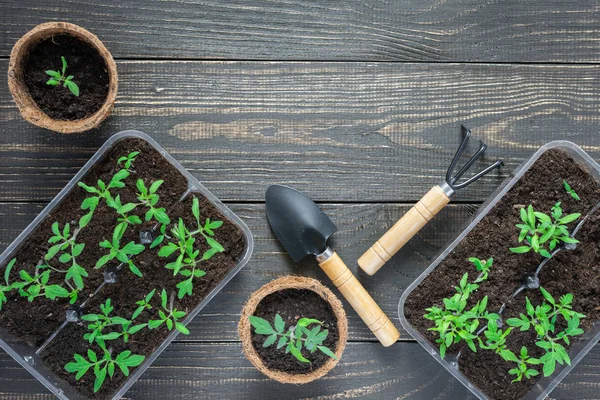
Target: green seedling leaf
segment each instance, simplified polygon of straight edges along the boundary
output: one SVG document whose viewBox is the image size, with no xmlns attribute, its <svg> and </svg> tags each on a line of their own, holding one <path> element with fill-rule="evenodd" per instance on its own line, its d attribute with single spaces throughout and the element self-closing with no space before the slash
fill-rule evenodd
<svg viewBox="0 0 600 400">
<path fill-rule="evenodd" d="M 66 298 L 69 296 L 69 292 L 64 288 L 62 286 L 56 285 L 49 285 L 45 287 L 45 294 L 47 298 L 51 300 L 55 300 L 57 298 Z"/>
<path fill-rule="evenodd" d="M 255 329 L 255 333 L 264 335 L 267 334 L 272 334 L 276 333 L 276 332 L 268 321 L 262 318 L 254 316 L 249 316 L 249 320 L 251 324 Z"/>
<path fill-rule="evenodd" d="M 149 191 L 150 194 L 155 194 L 158 189 L 164 182 L 163 180 L 157 180 L 150 186 Z"/>
<path fill-rule="evenodd" d="M 570 214 L 566 216 L 561 218 L 559 221 L 560 224 L 567 224 L 574 221 L 578 219 L 581 215 L 580 213 L 573 213 L 575 214 Z"/>
<path fill-rule="evenodd" d="M 291 346 L 290 349 L 290 353 L 298 360 L 302 362 L 309 363 L 310 363 L 310 361 L 304 357 L 300 351 L 300 350 L 297 349 L 297 347 Z"/>
<path fill-rule="evenodd" d="M 17 260 L 18 259 L 14 258 L 7 264 L 4 274 L 4 279 L 7 286 L 9 286 L 9 279 L 11 271 L 15 264 Z"/>
<path fill-rule="evenodd" d="M 200 223 L 199 220 L 200 219 L 200 215 L 199 202 L 197 197 L 193 197 L 192 208 L 192 213 L 196 219 L 199 226 Z"/>
<path fill-rule="evenodd" d="M 263 347 L 268 347 L 274 344 L 278 337 L 277 334 L 273 334 L 268 337 L 263 344 Z"/>
<path fill-rule="evenodd" d="M 285 323 L 280 315 L 281 314 L 276 314 L 275 318 L 274 323 L 275 328 L 278 333 L 281 334 L 284 332 L 285 327 Z"/>
<path fill-rule="evenodd" d="M 224 250 L 224 249 L 217 241 L 210 237 L 207 237 L 205 238 L 209 246 L 214 249 L 218 252 L 223 252 Z"/>
<path fill-rule="evenodd" d="M 74 76 L 70 75 L 66 76 L 67 62 L 64 56 L 61 56 L 62 67 L 62 71 L 48 70 L 45 71 L 46 74 L 51 77 L 45 84 L 57 87 L 61 84 L 69 89 L 75 96 L 79 96 L 79 88 L 73 80 Z"/>
<path fill-rule="evenodd" d="M 518 246 L 520 247 L 510 248 L 511 253 L 512 252 L 521 254 L 522 253 L 526 253 L 530 251 L 532 247 L 528 246 Z"/>
<path fill-rule="evenodd" d="M 76 95 L 74 96 L 79 96 L 79 88 L 77 84 L 70 80 L 65 80 L 64 86 L 68 87 L 68 88 L 72 94 Z"/>
<path fill-rule="evenodd" d="M 178 331 L 182 333 L 182 334 L 189 335 L 189 331 L 183 324 L 179 322 L 175 322 L 175 327 Z"/>
<path fill-rule="evenodd" d="M 317 346 L 318 349 L 329 357 L 337 360 L 338 358 L 330 349 L 324 346 Z"/>
<path fill-rule="evenodd" d="M 565 189 L 566 192 L 571 195 L 571 197 L 577 201 L 581 200 L 580 199 L 579 195 L 575 192 L 567 182 L 566 180 L 563 180 L 563 185 Z"/>
<path fill-rule="evenodd" d="M 302 318 L 298 321 L 297 326 L 304 327 L 306 327 L 310 325 L 311 324 L 318 324 L 322 325 L 324 323 L 320 321 L 315 319 L 306 318 Z"/>
</svg>

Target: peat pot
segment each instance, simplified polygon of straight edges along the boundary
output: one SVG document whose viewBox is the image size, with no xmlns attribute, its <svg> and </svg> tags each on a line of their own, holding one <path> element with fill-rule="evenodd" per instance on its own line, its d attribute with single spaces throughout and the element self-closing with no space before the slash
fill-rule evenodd
<svg viewBox="0 0 600 400">
<path fill-rule="evenodd" d="M 38 25 L 18 40 L 11 51 L 8 72 L 8 83 L 11 94 L 25 120 L 37 126 L 61 133 L 70 133 L 83 132 L 97 127 L 112 111 L 116 98 L 118 85 L 117 68 L 112 56 L 101 41 L 92 33 L 74 24 L 63 22 L 50 22 Z"/>
<path fill-rule="evenodd" d="M 244 354 L 257 369 L 270 378 L 282 383 L 305 384 L 322 377 L 336 366 L 345 348 L 347 337 L 347 320 L 342 304 L 332 292 L 315 279 L 295 276 L 290 276 L 277 279 L 263 286 L 252 294 L 242 310 L 238 330 L 242 343 Z M 310 345 L 302 348 L 301 353 L 305 360 L 300 362 L 287 348 L 289 341 L 282 338 L 283 335 L 299 337 L 303 318 L 309 318 L 321 322 L 308 324 L 305 329 L 309 331 L 318 330 L 318 335 L 328 336 L 321 344 L 329 349 L 330 355 L 325 354 L 319 349 L 310 350 Z M 271 328 L 265 331 L 270 334 L 259 334 L 261 331 L 251 324 L 250 317 L 258 317 L 269 322 Z M 302 336 L 300 341 L 307 337 Z"/>
</svg>

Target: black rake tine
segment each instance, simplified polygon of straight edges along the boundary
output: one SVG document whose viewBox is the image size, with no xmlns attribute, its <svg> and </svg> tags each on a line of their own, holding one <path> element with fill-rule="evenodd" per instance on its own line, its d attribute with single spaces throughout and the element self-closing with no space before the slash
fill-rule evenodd
<svg viewBox="0 0 600 400">
<path fill-rule="evenodd" d="M 452 185 L 450 186 L 454 189 L 460 189 L 465 187 L 483 176 L 494 169 L 498 168 L 504 165 L 503 161 L 498 159 L 495 163 L 489 166 L 466 181 L 460 184 L 456 185 Z"/>
<path fill-rule="evenodd" d="M 478 150 L 456 174 L 451 178 L 453 180 L 450 182 L 453 186 L 462 176 L 476 161 L 486 150 L 487 149 L 487 145 L 481 141 L 480 142 L 480 147 Z"/>
<path fill-rule="evenodd" d="M 451 184 L 452 179 L 451 174 L 455 168 L 466 147 L 468 142 L 471 135 L 471 131 L 463 125 L 461 125 L 461 129 L 465 132 L 465 136 L 455 154 L 452 160 L 450 165 L 447 170 L 446 177 L 446 183 Z"/>
</svg>

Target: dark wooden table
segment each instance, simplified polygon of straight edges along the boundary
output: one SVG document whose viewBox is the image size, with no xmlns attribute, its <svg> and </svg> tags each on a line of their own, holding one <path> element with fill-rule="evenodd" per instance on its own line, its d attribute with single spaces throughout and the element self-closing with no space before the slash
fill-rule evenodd
<svg viewBox="0 0 600 400">
<path fill-rule="evenodd" d="M 316 265 L 309 261 L 295 266 L 271 234 L 263 211 L 265 187 L 276 182 L 292 185 L 316 198 L 340 228 L 333 245 L 356 273 L 355 259 L 430 187 L 441 179 L 458 143 L 461 122 L 489 144 L 487 162 L 501 156 L 507 165 L 500 174 L 504 177 L 543 143 L 558 139 L 572 140 L 599 160 L 600 40 L 600 8 L 597 1 L 449 0 L 363 1 L 301 0 L 288 1 L 210 0 L 119 1 L 1 0 L 0 69 L 6 71 L 11 47 L 22 34 L 43 21 L 62 20 L 79 24 L 97 34 L 117 59 L 120 83 L 118 100 L 113 115 L 98 129 L 84 134 L 62 135 L 37 128 L 21 120 L 3 79 L 0 83 L 0 251 L 6 247 L 111 134 L 130 128 L 147 132 L 248 223 L 257 241 L 251 262 L 192 322 L 191 335 L 173 343 L 126 395 L 136 399 L 291 399 L 295 398 L 448 399 L 472 398 L 469 392 L 403 331 L 401 341 L 387 350 L 380 346 L 346 303 L 350 326 L 349 343 L 341 363 L 326 377 L 306 387 L 285 386 L 268 380 L 245 360 L 235 331 L 241 308 L 250 293 L 276 277 L 293 274 L 315 277 L 331 286 Z M 374 278 L 357 272 L 357 276 L 396 324 L 399 297 L 502 179 L 492 175 L 456 195 L 451 204 Z M 600 399 L 600 347 L 596 347 L 550 396 L 556 399 Z M 4 352 L 0 352 L 0 399 L 50 399 L 54 397 Z"/>
</svg>

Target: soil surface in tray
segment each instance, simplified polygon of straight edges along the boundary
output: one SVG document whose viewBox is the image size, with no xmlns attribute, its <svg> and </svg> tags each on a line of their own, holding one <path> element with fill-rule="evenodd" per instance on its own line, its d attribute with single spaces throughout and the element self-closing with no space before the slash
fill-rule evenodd
<svg viewBox="0 0 600 400">
<path fill-rule="evenodd" d="M 329 333 L 323 345 L 335 353 L 339 337 L 337 326 L 337 319 L 330 304 L 316 293 L 307 289 L 285 289 L 266 296 L 258 305 L 254 315 L 265 319 L 273 323 L 276 314 L 280 314 L 285 323 L 286 329 L 295 325 L 300 318 L 312 318 L 323 322 L 322 329 L 328 329 Z M 285 355 L 285 348 L 277 350 L 275 344 L 264 349 L 263 344 L 268 337 L 267 335 L 257 335 L 252 328 L 252 342 L 255 349 L 264 362 L 265 366 L 271 369 L 293 374 L 301 374 L 308 373 L 324 365 L 330 358 L 318 350 L 312 353 L 302 348 L 302 353 L 305 358 L 311 361 L 311 364 L 301 362 L 289 353 Z"/>
<path fill-rule="evenodd" d="M 41 110 L 53 119 L 62 120 L 74 120 L 81 119 L 91 116 L 102 107 L 108 94 L 109 84 L 109 77 L 107 67 L 103 59 L 97 50 L 79 38 L 66 34 L 60 34 L 41 41 L 34 46 L 28 57 L 24 72 L 25 82 L 31 96 Z M 73 75 L 72 81 L 79 86 L 79 96 L 75 96 L 62 84 L 54 87 L 45 83 L 51 78 L 44 71 L 51 70 L 62 72 L 62 63 L 61 56 L 64 56 L 67 62 L 66 76 Z"/>
<path fill-rule="evenodd" d="M 136 180 L 143 179 L 147 186 L 159 179 L 165 180 L 156 193 L 161 197 L 157 207 L 165 207 L 172 222 L 182 218 L 188 228 L 195 228 L 196 222 L 191 210 L 193 196 L 199 197 L 201 222 L 207 218 L 223 221 L 223 225 L 215 231 L 215 238 L 226 250 L 201 263 L 206 276 L 194 279 L 193 294 L 180 300 L 174 295 L 174 308 L 190 313 L 206 296 L 235 266 L 245 247 L 243 232 L 226 218 L 202 194 L 191 194 L 179 202 L 188 187 L 186 178 L 151 146 L 141 139 L 123 139 L 115 144 L 89 171 L 82 181 L 93 186 L 98 179 L 108 182 L 117 170 L 117 159 L 134 151 L 140 152 L 132 167 L 133 173 L 124 181 L 126 187 L 115 190 L 114 195 L 120 194 L 122 203 L 136 202 Z M 83 314 L 100 313 L 99 305 L 110 298 L 115 309 L 111 315 L 130 318 L 137 306 L 136 301 L 142 300 L 151 290 L 157 289 L 152 301 L 153 309 L 144 312 L 136 318 L 136 324 L 157 318 L 160 307 L 160 292 L 164 288 L 170 295 L 177 292 L 176 284 L 184 279 L 180 276 L 174 277 L 172 272 L 163 266 L 175 260 L 177 253 L 162 259 L 157 254 L 160 247 L 145 250 L 132 259 L 143 274 L 142 278 L 134 276 L 126 266 L 117 271 L 119 263 L 115 260 L 100 269 L 94 269 L 96 261 L 108 251 L 98 246 L 103 239 L 110 239 L 118 218 L 114 211 L 101 202 L 89 224 L 78 233 L 77 242 L 86 244 L 84 250 L 78 261 L 90 275 L 84 279 L 85 289 L 80 293 L 78 304 L 84 301 Z M 0 313 L 0 326 L 7 328 L 17 339 L 31 346 L 40 346 L 65 320 L 65 313 L 71 307 L 65 298 L 52 301 L 39 297 L 31 303 L 16 294 L 12 294 Z M 87 323 L 68 323 L 41 353 L 44 363 L 53 371 L 74 386 L 88 398 L 109 398 L 126 378 L 117 372 L 112 380 L 107 379 L 98 394 L 93 394 L 94 375 L 91 371 L 78 381 L 64 370 L 64 365 L 73 360 L 73 353 L 84 355 L 89 347 L 101 355 L 103 351 L 96 345 L 90 345 L 82 337 L 87 331 Z M 61 226 L 66 222 L 76 223 L 85 212 L 79 208 L 88 193 L 76 186 L 21 245 L 14 255 L 18 261 L 11 273 L 11 280 L 16 279 L 21 268 L 33 273 L 34 267 L 47 252 L 52 223 L 57 220 Z M 142 329 L 126 343 L 120 339 L 109 342 L 115 355 L 126 349 L 148 357 L 171 332 L 164 325 L 154 330 Z M 123 245 L 131 241 L 140 243 L 140 231 L 150 231 L 155 223 L 145 222 L 141 225 L 130 226 L 121 241 Z M 94 294 L 104 281 L 104 272 L 116 270 L 117 282 L 104 285 Z M 209 248 L 204 240 L 196 239 L 195 248 L 202 254 Z M 61 283 L 65 275 L 51 274 L 50 283 Z M 144 219 L 145 207 L 139 206 L 132 213 Z M 52 261 L 53 265 L 60 266 L 59 261 Z"/>
<path fill-rule="evenodd" d="M 425 309 L 434 306 L 443 307 L 442 299 L 453 296 L 457 284 L 464 273 L 468 271 L 471 281 L 479 274 L 467 259 L 474 256 L 483 260 L 493 256 L 494 262 L 488 278 L 469 299 L 468 309 L 487 294 L 489 300 L 487 309 L 494 312 L 498 311 L 503 303 L 508 304 L 502 316 L 504 320 L 524 311 L 525 295 L 536 305 L 543 301 L 538 289 L 523 290 L 514 300 L 509 297 L 523 282 L 526 277 L 534 273 L 542 258 L 534 253 L 518 254 L 510 252 L 509 248 L 518 246 L 518 231 L 514 224 L 520 223 L 519 209 L 532 203 L 535 210 L 549 214 L 553 205 L 560 201 L 565 214 L 581 212 L 583 219 L 600 199 L 600 187 L 592 175 L 577 164 L 565 152 L 558 150 L 549 150 L 542 156 L 436 268 L 407 298 L 404 311 L 409 322 L 437 348 L 436 335 L 427 329 L 433 327 L 433 322 L 424 318 Z M 574 251 L 561 250 L 543 269 L 539 276 L 541 285 L 557 298 L 567 293 L 574 294 L 574 309 L 589 316 L 581 322 L 582 328 L 587 329 L 600 318 L 599 277 L 595 286 L 592 282 L 593 276 L 600 274 L 599 255 L 600 238 L 599 217 L 596 212 L 582 227 L 575 237 L 581 242 Z M 481 350 L 474 354 L 463 343 L 449 347 L 447 358 L 454 357 L 460 350 L 459 369 L 481 390 L 492 399 L 516 399 L 522 397 L 536 382 L 537 378 L 511 384 L 512 377 L 506 372 L 515 366 L 489 351 Z M 513 331 L 508 339 L 508 345 L 516 354 L 524 344 L 528 349 L 531 356 L 540 356 L 534 334 Z M 563 178 L 581 197 L 580 201 L 575 200 L 563 189 Z M 568 225 L 571 232 L 579 220 Z"/>
</svg>

